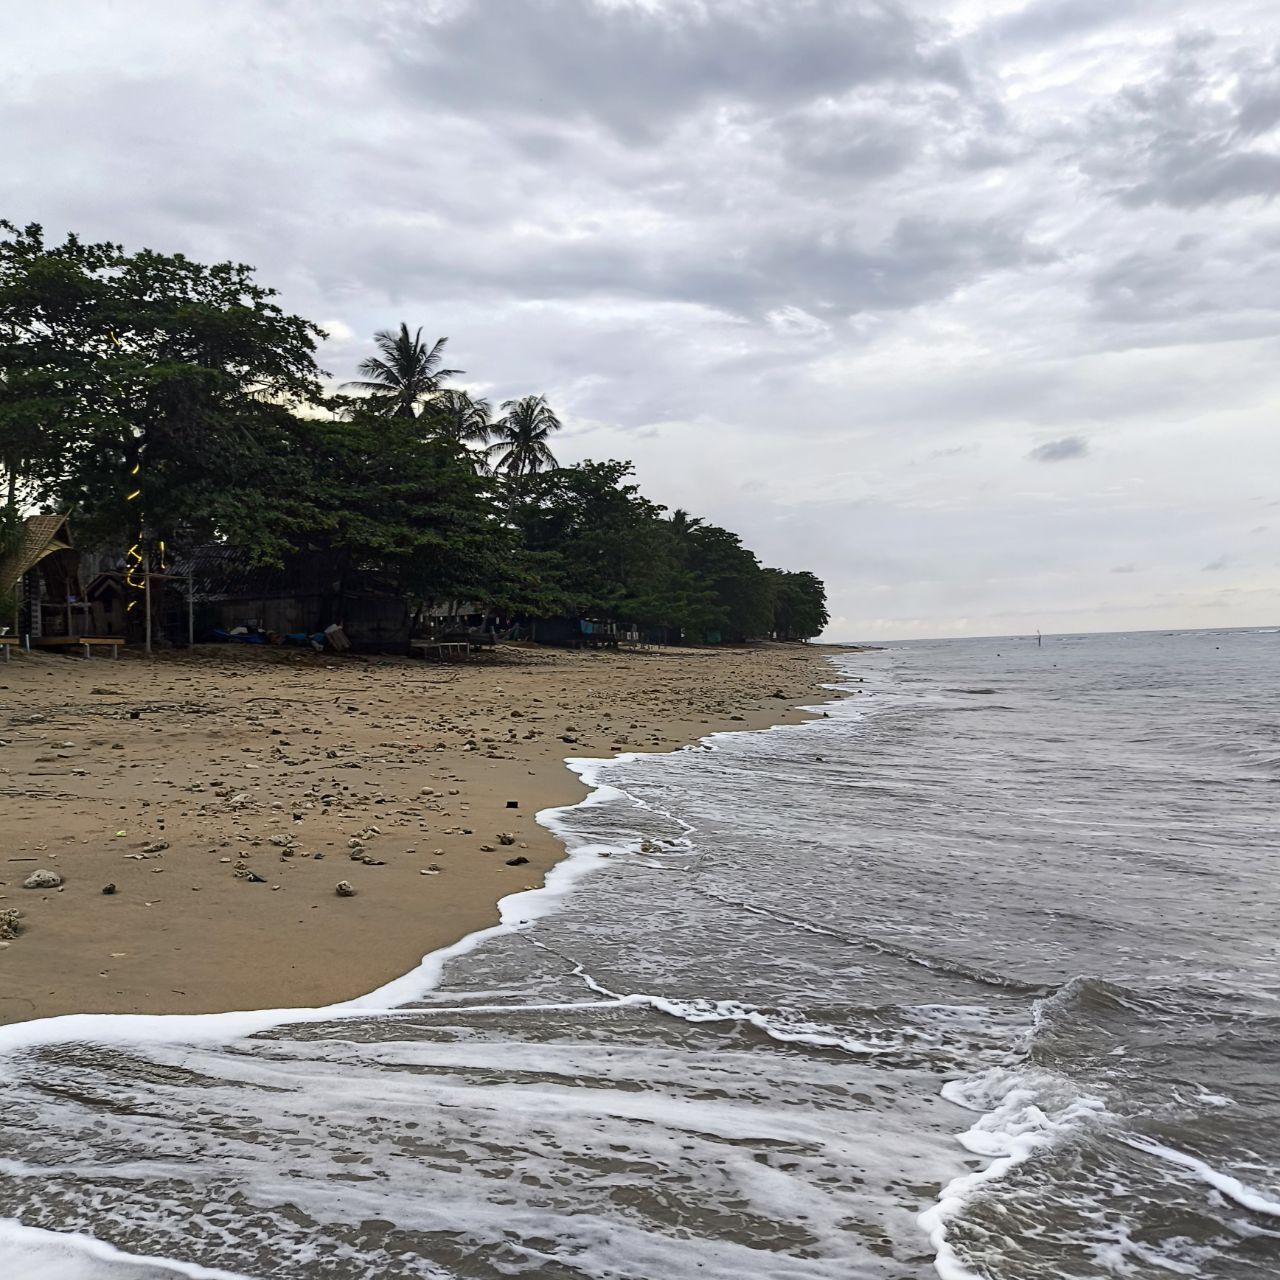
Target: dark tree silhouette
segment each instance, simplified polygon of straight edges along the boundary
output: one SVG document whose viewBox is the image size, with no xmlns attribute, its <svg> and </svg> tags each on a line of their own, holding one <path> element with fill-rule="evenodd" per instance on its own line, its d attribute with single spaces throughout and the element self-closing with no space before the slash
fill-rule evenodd
<svg viewBox="0 0 1280 1280">
<path fill-rule="evenodd" d="M 422 339 L 422 328 L 411 336 L 406 325 L 402 322 L 398 334 L 385 329 L 374 334 L 379 355 L 366 358 L 358 367 L 361 379 L 342 384 L 344 389 L 349 388 L 365 393 L 373 409 L 385 416 L 412 418 L 418 417 L 418 406 L 429 400 L 438 392 L 442 381 L 463 371 L 442 368 L 443 351 L 448 339 L 441 336 L 429 349 Z"/>
<path fill-rule="evenodd" d="M 486 452 L 493 470 L 515 478 L 531 475 L 558 465 L 547 443 L 550 436 L 561 428 L 561 423 L 542 395 L 532 395 L 502 402 L 503 416 L 494 425 L 495 443 L 489 446 Z"/>
</svg>

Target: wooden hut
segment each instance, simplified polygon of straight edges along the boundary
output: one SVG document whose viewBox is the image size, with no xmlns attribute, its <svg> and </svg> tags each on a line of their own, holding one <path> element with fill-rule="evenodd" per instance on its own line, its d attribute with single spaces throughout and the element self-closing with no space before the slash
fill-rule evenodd
<svg viewBox="0 0 1280 1280">
<path fill-rule="evenodd" d="M 17 546 L 0 563 L 0 592 L 13 594 L 13 629 L 29 636 L 33 646 L 49 648 L 80 647 L 86 652 L 94 644 L 117 645 L 123 642 L 119 635 L 104 635 L 95 624 L 94 611 L 83 590 L 80 577 L 80 553 L 75 549 L 66 515 L 44 514 L 27 517 Z"/>
</svg>

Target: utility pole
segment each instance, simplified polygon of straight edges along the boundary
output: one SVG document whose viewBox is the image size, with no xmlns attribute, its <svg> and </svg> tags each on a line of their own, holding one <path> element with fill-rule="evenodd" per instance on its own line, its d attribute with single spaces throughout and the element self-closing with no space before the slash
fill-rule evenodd
<svg viewBox="0 0 1280 1280">
<path fill-rule="evenodd" d="M 149 657 L 152 653 L 152 615 L 150 563 L 149 554 L 144 569 L 145 646 L 145 652 Z"/>
</svg>

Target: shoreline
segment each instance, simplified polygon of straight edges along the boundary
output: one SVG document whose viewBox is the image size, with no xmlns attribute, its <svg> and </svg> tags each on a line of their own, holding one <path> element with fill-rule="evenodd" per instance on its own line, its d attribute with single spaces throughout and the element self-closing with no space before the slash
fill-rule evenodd
<svg viewBox="0 0 1280 1280">
<path fill-rule="evenodd" d="M 198 1014 L 324 1008 L 375 994 L 418 969 L 424 958 L 499 923 L 499 899 L 544 884 L 546 874 L 567 857 L 563 842 L 535 820 L 538 812 L 578 804 L 591 790 L 565 760 L 672 751 L 716 732 L 755 730 L 812 719 L 797 703 L 831 700 L 829 656 L 845 646 L 764 645 L 741 649 L 574 653 L 509 646 L 489 660 L 450 668 L 397 659 L 309 660 L 294 654 L 228 651 L 114 663 L 52 658 L 13 664 L 0 677 L 0 738 L 7 744 L 0 784 L 14 812 L 0 856 L 0 908 L 22 911 L 23 932 L 0 951 L 0 1026 L 70 1014 Z M 32 868 L 54 869 L 67 883 L 54 891 L 18 887 Z M 337 897 L 336 881 L 352 883 L 355 897 Z"/>
</svg>

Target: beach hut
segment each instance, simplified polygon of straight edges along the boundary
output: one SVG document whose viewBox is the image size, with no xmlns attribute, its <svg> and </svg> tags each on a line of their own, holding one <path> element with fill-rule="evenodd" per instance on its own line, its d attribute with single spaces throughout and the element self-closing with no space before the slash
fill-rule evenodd
<svg viewBox="0 0 1280 1280">
<path fill-rule="evenodd" d="M 26 632 L 33 646 L 48 648 L 79 648 L 87 655 L 91 647 L 99 645 L 114 647 L 123 642 L 121 636 L 97 634 L 92 610 L 80 583 L 80 554 L 75 548 L 66 515 L 52 513 L 27 517 L 15 547 L 0 563 L 0 591 L 13 597 L 12 629 Z"/>
</svg>

